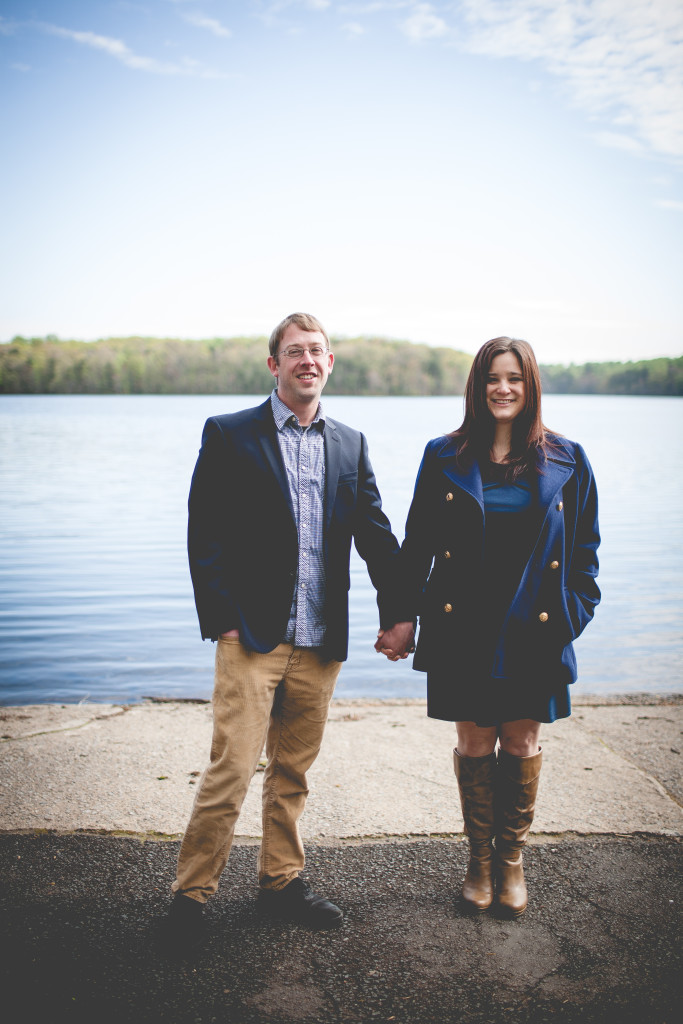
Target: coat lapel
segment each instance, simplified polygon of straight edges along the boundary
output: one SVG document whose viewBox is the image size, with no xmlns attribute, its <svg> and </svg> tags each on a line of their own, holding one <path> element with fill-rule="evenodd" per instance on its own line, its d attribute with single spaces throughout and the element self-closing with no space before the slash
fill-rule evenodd
<svg viewBox="0 0 683 1024">
<path fill-rule="evenodd" d="M 273 473 L 277 481 L 293 520 L 294 514 L 289 487 L 287 481 L 277 439 L 277 431 L 272 414 L 272 407 L 269 399 L 259 408 L 260 415 L 254 422 L 255 445 L 262 453 L 268 466 Z"/>
<path fill-rule="evenodd" d="M 548 508 L 564 485 L 571 476 L 574 468 L 574 463 L 568 453 L 566 457 L 561 456 L 549 458 L 538 477 L 539 506 L 544 510 Z"/>
<path fill-rule="evenodd" d="M 341 441 L 337 430 L 332 421 L 328 419 L 325 424 L 324 437 L 325 461 L 325 528 L 328 528 L 333 514 L 341 463 Z"/>
<path fill-rule="evenodd" d="M 480 469 L 477 462 L 473 461 L 469 467 L 462 468 L 457 465 L 457 452 L 454 441 L 450 440 L 448 444 L 439 452 L 439 458 L 443 460 L 442 465 L 444 473 L 452 482 L 474 498 L 483 510 L 483 489 Z"/>
<path fill-rule="evenodd" d="M 557 494 L 571 476 L 574 468 L 574 462 L 569 452 L 563 446 L 560 452 L 549 459 L 542 468 L 538 481 L 539 505 L 544 511 L 550 506 Z M 457 464 L 454 442 L 450 442 L 439 453 L 445 475 L 457 486 L 472 496 L 483 509 L 483 491 L 480 468 L 475 460 L 468 468 L 461 469 Z"/>
</svg>

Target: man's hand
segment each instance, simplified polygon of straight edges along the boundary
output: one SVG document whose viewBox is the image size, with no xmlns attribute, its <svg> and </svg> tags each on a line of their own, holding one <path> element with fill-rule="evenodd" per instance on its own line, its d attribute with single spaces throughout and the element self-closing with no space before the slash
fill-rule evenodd
<svg viewBox="0 0 683 1024">
<path fill-rule="evenodd" d="M 385 654 L 389 660 L 396 661 L 405 659 L 415 650 L 414 641 L 414 627 L 412 622 L 401 622 L 395 624 L 388 630 L 379 630 L 375 648 L 376 652 Z"/>
</svg>

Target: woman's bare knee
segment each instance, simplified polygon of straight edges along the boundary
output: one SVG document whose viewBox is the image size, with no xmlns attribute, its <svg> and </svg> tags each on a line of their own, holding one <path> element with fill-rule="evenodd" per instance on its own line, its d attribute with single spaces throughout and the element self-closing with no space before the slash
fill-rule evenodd
<svg viewBox="0 0 683 1024">
<path fill-rule="evenodd" d="M 498 732 L 497 727 L 479 727 L 473 722 L 456 722 L 457 738 L 457 751 L 461 756 L 474 757 L 486 756 L 494 751 L 496 744 Z"/>
<path fill-rule="evenodd" d="M 540 723 L 529 719 L 502 723 L 500 730 L 500 745 L 505 752 L 517 757 L 524 757 L 531 756 L 537 753 L 539 748 Z"/>
</svg>

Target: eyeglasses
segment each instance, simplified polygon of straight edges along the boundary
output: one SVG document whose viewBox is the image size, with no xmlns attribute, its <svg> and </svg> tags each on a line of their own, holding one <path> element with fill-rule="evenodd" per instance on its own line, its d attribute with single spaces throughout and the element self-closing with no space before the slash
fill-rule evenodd
<svg viewBox="0 0 683 1024">
<path fill-rule="evenodd" d="M 298 359 L 302 357 L 304 352 L 308 352 L 313 358 L 320 358 L 329 350 L 321 345 L 314 345 L 309 348 L 305 349 L 299 346 L 292 346 L 279 353 L 278 355 L 293 359 Z"/>
</svg>

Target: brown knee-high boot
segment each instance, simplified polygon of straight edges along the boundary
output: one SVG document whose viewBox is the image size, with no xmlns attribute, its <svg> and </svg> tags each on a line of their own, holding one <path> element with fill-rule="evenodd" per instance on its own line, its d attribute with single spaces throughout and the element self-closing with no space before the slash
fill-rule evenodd
<svg viewBox="0 0 683 1024">
<path fill-rule="evenodd" d="M 528 899 L 523 869 L 522 852 L 533 820 L 542 758 L 541 748 L 536 754 L 525 757 L 517 757 L 499 749 L 495 789 L 496 817 L 496 894 L 498 906 L 504 914 L 515 917 L 521 915 L 526 908 Z"/>
<path fill-rule="evenodd" d="M 461 756 L 455 748 L 454 753 L 454 768 L 459 788 L 465 831 L 469 839 L 470 853 L 469 865 L 462 889 L 462 896 L 469 909 L 479 913 L 485 910 L 493 903 L 493 840 L 495 833 L 494 802 L 494 781 L 496 773 L 496 753 L 480 757 Z"/>
</svg>

